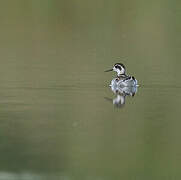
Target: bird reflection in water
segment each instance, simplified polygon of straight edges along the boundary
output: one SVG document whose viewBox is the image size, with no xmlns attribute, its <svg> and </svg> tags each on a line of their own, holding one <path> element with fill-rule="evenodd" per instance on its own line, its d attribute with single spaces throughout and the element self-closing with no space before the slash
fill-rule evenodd
<svg viewBox="0 0 181 180">
<path fill-rule="evenodd" d="M 132 97 L 136 94 L 137 90 L 137 86 L 127 87 L 111 86 L 111 89 L 116 96 L 114 99 L 108 98 L 106 97 L 105 99 L 111 102 L 112 102 L 115 107 L 120 108 L 124 107 L 124 106 L 126 102 L 126 96 L 132 96 Z"/>
</svg>

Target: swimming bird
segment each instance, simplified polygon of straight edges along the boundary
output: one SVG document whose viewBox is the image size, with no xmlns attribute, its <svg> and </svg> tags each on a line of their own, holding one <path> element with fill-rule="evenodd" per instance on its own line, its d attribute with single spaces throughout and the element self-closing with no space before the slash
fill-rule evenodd
<svg viewBox="0 0 181 180">
<path fill-rule="evenodd" d="M 111 81 L 111 85 L 109 86 L 114 86 L 123 87 L 127 86 L 128 87 L 135 86 L 139 85 L 137 84 L 137 80 L 133 77 L 135 76 L 130 76 L 126 74 L 126 70 L 125 66 L 121 63 L 117 63 L 112 67 L 114 68 L 104 71 L 107 72 L 113 71 L 117 72 L 117 77 L 115 78 Z"/>
</svg>

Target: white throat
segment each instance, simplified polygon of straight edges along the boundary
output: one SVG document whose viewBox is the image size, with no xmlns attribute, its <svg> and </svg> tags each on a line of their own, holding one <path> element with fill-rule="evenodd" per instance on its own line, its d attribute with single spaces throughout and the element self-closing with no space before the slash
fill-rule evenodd
<svg viewBox="0 0 181 180">
<path fill-rule="evenodd" d="M 121 70 L 117 68 L 113 68 L 114 71 L 117 72 L 117 75 L 120 76 L 125 74 L 125 69 L 122 68 Z"/>
</svg>

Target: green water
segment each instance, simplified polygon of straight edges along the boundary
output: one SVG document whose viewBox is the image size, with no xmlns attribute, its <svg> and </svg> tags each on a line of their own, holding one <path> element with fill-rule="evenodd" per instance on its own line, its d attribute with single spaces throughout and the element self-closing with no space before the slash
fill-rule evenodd
<svg viewBox="0 0 181 180">
<path fill-rule="evenodd" d="M 164 1 L 160 0 L 146 1 L 138 0 L 134 1 L 116 0 L 111 1 L 59 0 L 33 0 L 29 1 L 19 0 L 11 1 L 1 1 L 0 12 L 0 109 L 0 180 L 119 180 L 177 180 L 181 179 L 181 117 L 181 81 L 180 77 L 181 57 L 181 24 L 180 1 Z M 117 108 L 109 101 L 104 98 L 114 99 L 115 95 L 108 86 L 115 73 L 104 73 L 104 70 L 111 68 L 117 61 L 125 64 L 128 74 L 134 75 L 138 81 L 140 86 L 134 97 L 126 97 L 125 107 Z"/>
</svg>

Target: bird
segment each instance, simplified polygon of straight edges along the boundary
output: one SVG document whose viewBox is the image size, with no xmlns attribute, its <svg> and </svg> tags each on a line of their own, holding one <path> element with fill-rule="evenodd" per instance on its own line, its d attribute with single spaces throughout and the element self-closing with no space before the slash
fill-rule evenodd
<svg viewBox="0 0 181 180">
<path fill-rule="evenodd" d="M 106 72 L 115 71 L 117 73 L 117 77 L 112 80 L 110 86 L 115 88 L 118 87 L 127 87 L 138 86 L 138 82 L 137 81 L 134 77 L 134 76 L 127 75 L 126 72 L 126 67 L 121 63 L 117 63 L 112 67 L 114 68 L 104 71 Z"/>
</svg>

